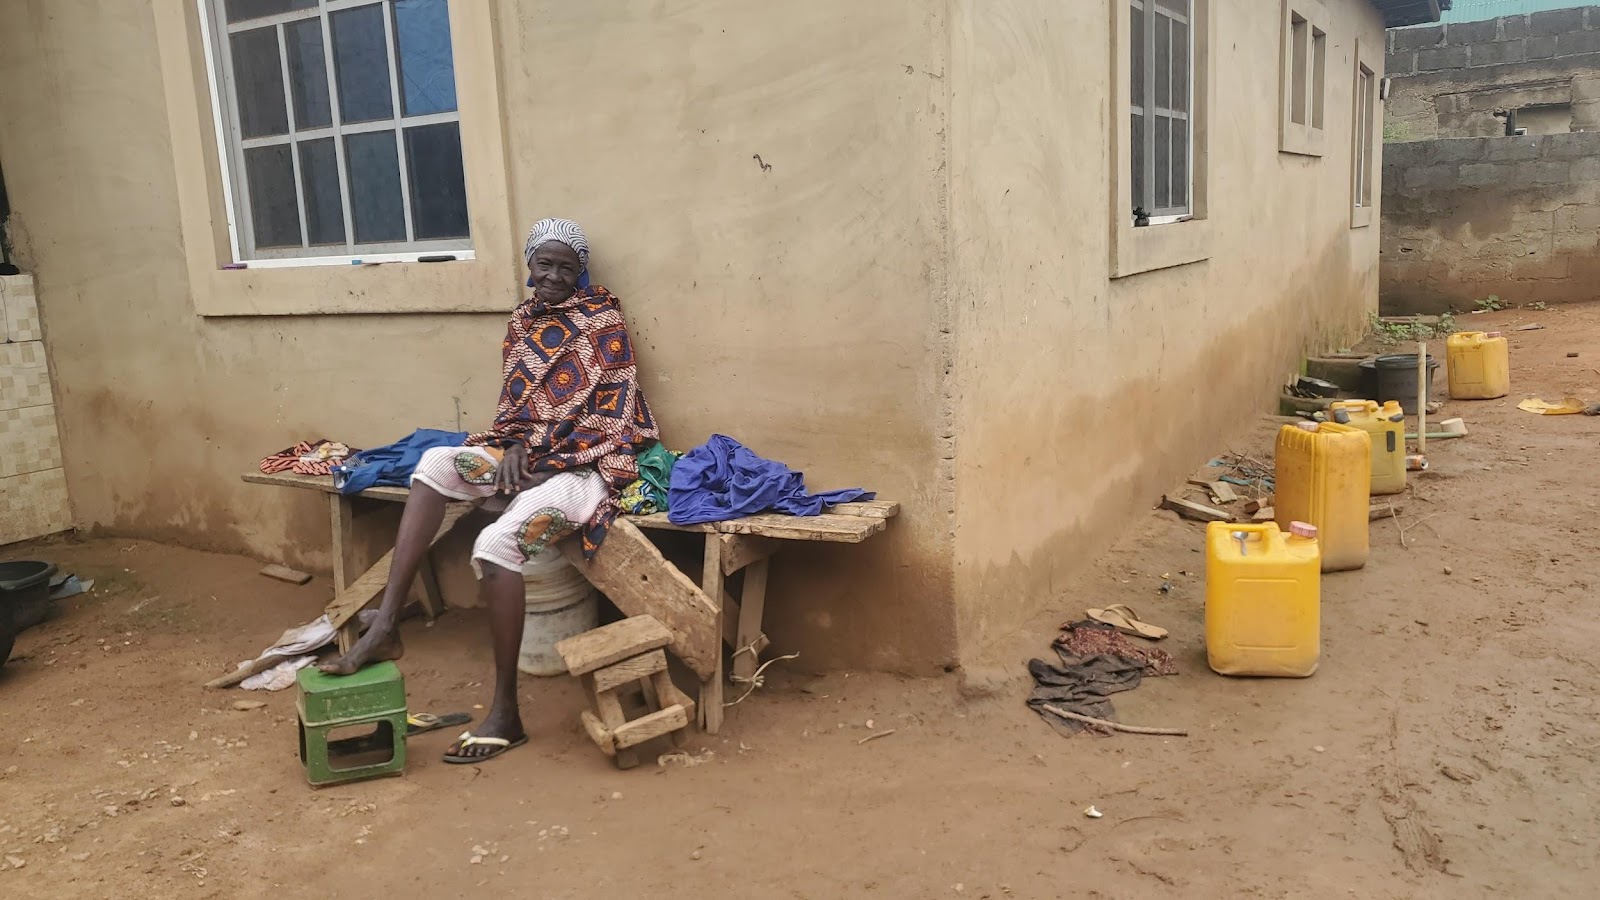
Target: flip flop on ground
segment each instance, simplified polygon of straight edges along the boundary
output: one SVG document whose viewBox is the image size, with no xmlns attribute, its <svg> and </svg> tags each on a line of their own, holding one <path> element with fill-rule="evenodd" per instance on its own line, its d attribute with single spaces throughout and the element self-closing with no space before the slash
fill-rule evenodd
<svg viewBox="0 0 1600 900">
<path fill-rule="evenodd" d="M 475 736 L 468 732 L 463 732 L 454 744 L 446 752 L 443 757 L 444 762 L 454 764 L 476 764 L 496 757 L 527 742 L 528 738 L 525 734 L 512 741 L 504 738 Z M 484 753 L 465 756 L 463 752 L 473 747 L 484 747 L 493 748 Z"/>
<path fill-rule="evenodd" d="M 1089 609 L 1085 611 L 1092 620 L 1113 626 L 1122 633 L 1154 640 L 1165 638 L 1168 634 L 1167 629 L 1141 621 L 1136 613 L 1126 605 L 1116 604 L 1102 609 Z"/>
</svg>

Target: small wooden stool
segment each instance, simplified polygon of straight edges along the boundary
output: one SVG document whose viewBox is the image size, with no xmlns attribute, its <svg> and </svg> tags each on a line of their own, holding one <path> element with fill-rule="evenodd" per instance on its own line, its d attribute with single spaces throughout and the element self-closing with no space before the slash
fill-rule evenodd
<svg viewBox="0 0 1600 900">
<path fill-rule="evenodd" d="M 310 665 L 296 673 L 299 692 L 296 703 L 299 722 L 299 755 L 312 786 L 322 786 L 380 776 L 402 774 L 406 759 L 407 711 L 403 677 L 393 662 L 386 661 L 370 665 L 349 676 L 326 675 Z M 366 740 L 331 740 L 329 735 L 337 730 L 370 725 L 374 730 Z M 359 748 L 355 753 L 341 753 L 339 744 Z"/>
<path fill-rule="evenodd" d="M 695 703 L 674 685 L 668 673 L 664 648 L 672 642 L 672 634 L 652 616 L 635 616 L 559 642 L 556 647 L 571 674 L 581 678 L 596 710 L 581 712 L 583 727 L 605 755 L 613 757 L 619 769 L 629 769 L 639 764 L 638 755 L 631 748 L 657 737 L 671 734 L 676 744 L 695 715 Z M 629 721 L 623 710 L 622 693 L 638 689 L 642 694 L 646 714 Z"/>
</svg>

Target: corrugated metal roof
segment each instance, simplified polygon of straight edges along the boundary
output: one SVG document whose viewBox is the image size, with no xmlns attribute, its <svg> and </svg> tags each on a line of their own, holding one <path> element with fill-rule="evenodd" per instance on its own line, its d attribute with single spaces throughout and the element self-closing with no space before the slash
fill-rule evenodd
<svg viewBox="0 0 1600 900">
<path fill-rule="evenodd" d="M 1597 5 L 1597 0 L 1456 0 L 1452 9 L 1442 15 L 1442 22 L 1458 22 L 1488 20 L 1503 16 L 1518 15 L 1548 10 Z"/>
<path fill-rule="evenodd" d="M 1384 14 L 1386 26 L 1391 28 L 1404 26 L 1439 22 L 1442 11 L 1451 9 L 1453 0 L 1373 0 L 1373 4 Z"/>
</svg>

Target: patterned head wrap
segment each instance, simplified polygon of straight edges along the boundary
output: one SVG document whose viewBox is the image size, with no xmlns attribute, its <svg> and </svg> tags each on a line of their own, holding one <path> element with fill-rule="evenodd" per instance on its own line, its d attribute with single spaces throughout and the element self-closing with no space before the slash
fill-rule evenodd
<svg viewBox="0 0 1600 900">
<path fill-rule="evenodd" d="M 525 256 L 527 263 L 531 269 L 536 248 L 553 241 L 566 244 L 577 254 L 581 269 L 587 272 L 589 257 L 589 245 L 582 229 L 577 223 L 566 219 L 546 218 L 536 223 L 530 232 L 525 247 Z"/>
</svg>

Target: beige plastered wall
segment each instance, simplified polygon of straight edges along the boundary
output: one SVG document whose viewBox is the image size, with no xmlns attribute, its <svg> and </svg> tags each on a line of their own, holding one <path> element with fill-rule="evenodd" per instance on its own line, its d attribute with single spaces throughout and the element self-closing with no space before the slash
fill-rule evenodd
<svg viewBox="0 0 1600 900">
<path fill-rule="evenodd" d="M 422 426 L 473 429 L 488 422 L 498 389 L 498 346 L 516 291 L 516 253 L 526 224 L 546 214 L 579 218 L 594 244 L 596 278 L 624 297 L 650 398 L 670 444 L 685 449 L 720 431 L 803 470 L 816 489 L 866 484 L 905 508 L 888 534 L 862 547 L 796 548 L 776 563 L 767 630 L 811 667 L 856 666 L 921 673 L 955 661 L 949 411 L 944 375 L 952 341 L 945 304 L 944 82 L 948 41 L 941 7 L 911 0 L 664 4 L 634 0 L 597 4 L 513 1 L 451 4 L 469 153 L 469 191 L 479 259 L 475 263 L 222 273 L 226 233 L 207 144 L 210 125 L 189 0 L 0 0 L 0 140 L 21 263 L 36 276 L 61 407 L 66 464 L 78 524 L 94 532 L 166 539 L 324 570 L 329 567 L 327 506 L 317 497 L 239 483 L 239 474 L 294 439 L 328 437 L 370 447 Z M 446 594 L 471 593 L 464 569 L 452 568 Z"/>
<path fill-rule="evenodd" d="M 1107 3 L 1040 0 L 955 0 L 952 24 L 950 293 L 956 320 L 956 617 L 965 659 L 1048 604 L 1087 600 L 1071 583 L 1129 522 L 1217 449 L 1226 432 L 1271 406 L 1276 385 L 1297 367 L 1302 351 L 1332 348 L 1356 334 L 1377 298 L 1377 227 L 1352 228 L 1352 134 L 1356 41 L 1373 71 L 1382 76 L 1382 19 L 1366 0 L 1327 0 L 1329 35 L 1326 153 L 1321 158 L 1279 153 L 1280 5 L 1256 0 L 1212 0 L 1213 78 L 1208 196 L 1209 254 L 1203 261 L 1115 279 L 1109 278 L 1111 131 L 1124 112 L 1107 102 L 1113 31 Z"/>
</svg>

